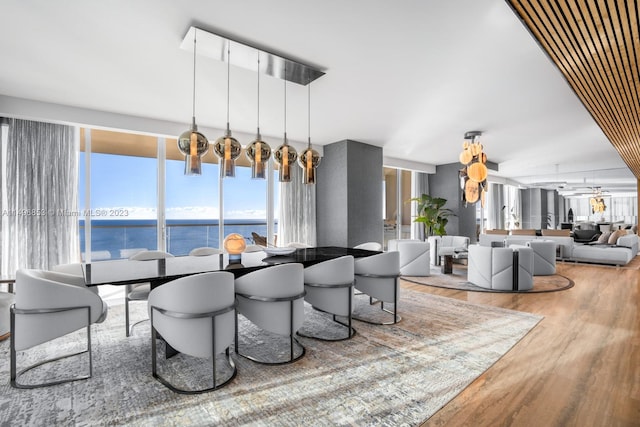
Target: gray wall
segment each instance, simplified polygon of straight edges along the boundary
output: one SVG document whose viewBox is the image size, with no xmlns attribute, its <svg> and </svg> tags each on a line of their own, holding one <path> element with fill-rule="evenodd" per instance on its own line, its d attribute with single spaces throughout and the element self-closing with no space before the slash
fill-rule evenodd
<svg viewBox="0 0 640 427">
<path fill-rule="evenodd" d="M 447 235 L 458 235 L 470 237 L 472 243 L 476 241 L 476 221 L 475 204 L 470 204 L 465 207 L 464 203 L 461 199 L 461 192 L 459 174 L 459 170 L 463 167 L 458 163 L 451 163 L 453 164 L 440 165 L 436 167 L 436 174 L 429 175 L 429 187 L 431 196 L 445 198 L 447 201 L 445 207 L 451 209 L 456 216 L 450 216 L 446 229 Z"/>
<path fill-rule="evenodd" d="M 373 241 L 383 244 L 383 220 L 382 209 L 383 205 L 382 192 L 383 173 L 382 148 L 350 140 L 345 140 L 323 146 L 324 155 L 318 169 L 316 189 L 317 242 L 318 246 L 344 246 L 351 247 L 364 242 Z"/>
</svg>

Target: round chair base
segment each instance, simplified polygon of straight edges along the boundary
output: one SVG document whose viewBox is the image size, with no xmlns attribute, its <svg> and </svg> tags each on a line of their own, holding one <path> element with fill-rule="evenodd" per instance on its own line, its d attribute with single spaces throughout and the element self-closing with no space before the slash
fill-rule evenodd
<svg viewBox="0 0 640 427">
<path fill-rule="evenodd" d="M 305 347 L 293 337 L 291 337 L 297 348 L 299 353 L 296 357 L 296 353 L 295 349 L 292 357 L 287 360 L 279 361 L 273 361 L 261 359 L 257 357 L 251 355 L 240 353 L 238 347 L 236 347 L 236 354 L 244 358 L 260 364 L 269 365 L 282 365 L 292 363 L 297 361 L 301 359 L 305 355 L 306 351 Z"/>
</svg>

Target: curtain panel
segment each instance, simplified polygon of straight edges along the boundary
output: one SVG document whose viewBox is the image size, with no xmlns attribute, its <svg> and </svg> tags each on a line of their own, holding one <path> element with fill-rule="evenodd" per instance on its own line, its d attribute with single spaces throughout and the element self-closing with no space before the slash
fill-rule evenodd
<svg viewBox="0 0 640 427">
<path fill-rule="evenodd" d="M 74 127 L 69 126 L 13 119 L 8 121 L 8 133 L 3 143 L 3 189 L 3 193 L 2 266 L 2 275 L 13 276 L 16 270 L 22 268 L 48 269 L 54 265 L 79 261 L 78 220 L 78 168 L 79 146 Z"/>
<path fill-rule="evenodd" d="M 412 171 L 411 178 L 411 198 L 417 198 L 422 196 L 422 194 L 429 194 L 429 182 L 427 173 Z M 412 239 L 426 240 L 423 223 L 414 222 L 414 220 L 418 215 L 418 204 L 414 200 L 411 204 L 411 215 L 412 219 L 411 234 Z"/>
<path fill-rule="evenodd" d="M 290 243 L 296 242 L 316 246 L 317 242 L 316 237 L 316 192 L 315 185 L 307 185 L 302 183 L 302 169 L 294 164 L 291 168 L 291 182 L 280 184 L 279 220 L 278 225 L 278 246 L 285 246 Z"/>
<path fill-rule="evenodd" d="M 506 208 L 504 194 L 504 188 L 503 184 L 495 183 L 489 183 L 489 190 L 487 194 L 487 204 L 488 208 L 487 229 L 505 229 L 505 212 Z"/>
</svg>

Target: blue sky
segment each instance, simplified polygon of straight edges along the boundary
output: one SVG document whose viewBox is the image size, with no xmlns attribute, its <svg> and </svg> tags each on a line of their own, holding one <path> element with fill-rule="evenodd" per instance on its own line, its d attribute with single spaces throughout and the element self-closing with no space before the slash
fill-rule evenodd
<svg viewBox="0 0 640 427">
<path fill-rule="evenodd" d="M 155 216 L 157 188 L 156 189 L 157 160 L 153 158 L 138 157 L 93 153 L 91 159 L 91 209 L 124 208 L 130 210 L 130 218 Z M 203 164 L 203 173 L 199 176 L 184 176 L 184 161 L 168 160 L 166 164 L 166 198 L 167 218 L 217 218 L 218 206 L 218 188 L 219 170 L 217 164 Z M 250 169 L 246 167 L 236 167 L 236 178 L 224 178 L 224 202 L 225 218 L 266 218 L 266 180 L 251 180 Z M 84 152 L 80 152 L 79 209 L 85 208 L 85 167 Z M 276 184 L 276 202 L 278 190 Z"/>
</svg>

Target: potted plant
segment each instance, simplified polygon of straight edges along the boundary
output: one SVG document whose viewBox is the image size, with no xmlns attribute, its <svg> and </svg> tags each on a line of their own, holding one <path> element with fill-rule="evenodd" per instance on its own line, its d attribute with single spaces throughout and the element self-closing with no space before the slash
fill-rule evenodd
<svg viewBox="0 0 640 427">
<path fill-rule="evenodd" d="M 447 225 L 449 216 L 455 216 L 452 210 L 444 207 L 447 200 L 443 198 L 433 197 L 427 194 L 423 194 L 419 197 L 410 199 L 417 202 L 417 212 L 418 214 L 414 220 L 414 222 L 418 222 L 423 224 L 425 235 L 430 236 L 437 235 L 441 236 L 446 234 L 445 226 Z"/>
</svg>

